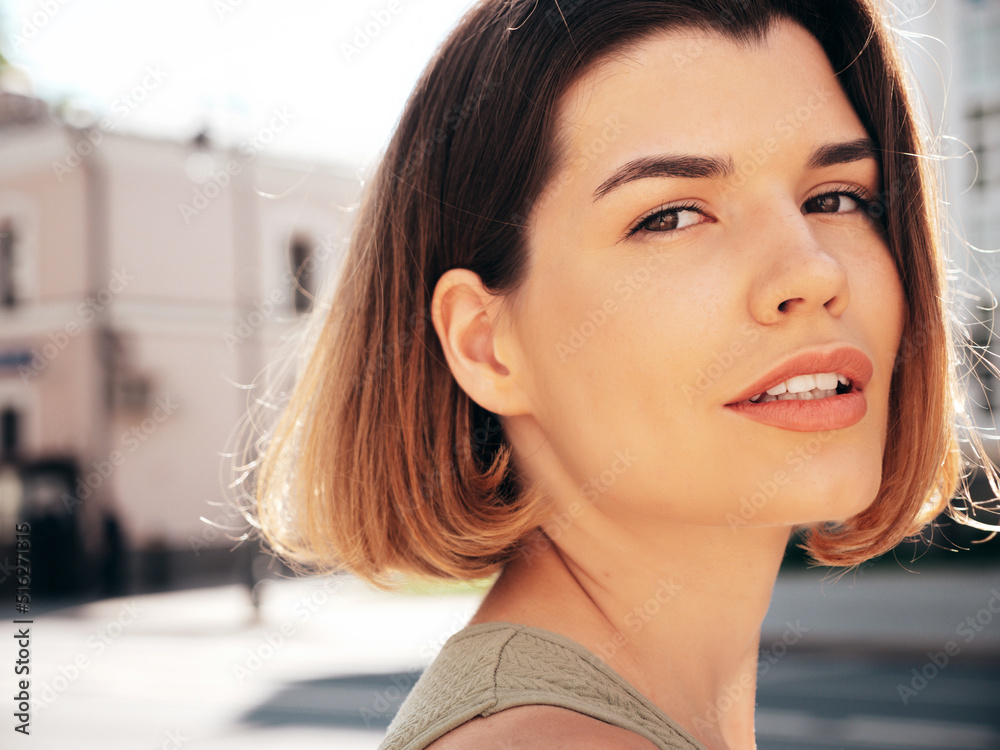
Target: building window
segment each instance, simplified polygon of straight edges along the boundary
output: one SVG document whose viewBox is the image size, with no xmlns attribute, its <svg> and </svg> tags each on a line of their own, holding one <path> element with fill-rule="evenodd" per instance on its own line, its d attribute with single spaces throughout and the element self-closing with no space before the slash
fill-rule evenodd
<svg viewBox="0 0 1000 750">
<path fill-rule="evenodd" d="M 1000 3 L 971 0 L 963 5 L 960 52 L 965 76 L 963 84 L 966 101 L 966 111 L 970 145 L 977 157 L 978 169 L 974 186 L 981 191 L 993 190 L 1000 185 L 1000 44 Z"/>
<path fill-rule="evenodd" d="M 968 393 L 971 403 L 991 413 L 1000 409 L 1000 382 L 996 375 L 998 361 L 995 326 L 997 318 L 994 307 L 995 302 L 992 297 L 981 297 L 968 310 L 968 317 L 965 322 L 965 329 L 969 346 L 963 348 L 963 369 L 969 374 Z"/>
<path fill-rule="evenodd" d="M 8 407 L 0 410 L 0 460 L 9 461 L 16 459 L 20 451 L 20 416 L 17 410 Z"/>
<path fill-rule="evenodd" d="M 302 237 L 297 237 L 292 240 L 290 251 L 290 257 L 292 273 L 292 288 L 294 303 L 294 309 L 296 313 L 306 313 L 310 308 L 314 291 L 312 274 L 311 251 L 310 243 Z"/>
<path fill-rule="evenodd" d="M 1000 4 L 993 0 L 968 0 L 962 8 L 962 39 L 961 52 L 964 56 L 967 73 L 966 85 L 975 90 L 995 90 L 1000 76 L 1000 50 L 997 46 L 997 39 L 1000 34 Z"/>
<path fill-rule="evenodd" d="M 1000 101 L 989 106 L 978 103 L 968 111 L 968 122 L 970 138 L 970 146 L 976 156 L 974 189 L 983 192 L 997 189 L 1000 185 Z"/>
<path fill-rule="evenodd" d="M 12 224 L 9 220 L 0 221 L 0 307 L 7 308 L 12 308 L 16 306 L 17 302 L 16 286 L 14 276 L 15 251 L 16 237 Z"/>
</svg>

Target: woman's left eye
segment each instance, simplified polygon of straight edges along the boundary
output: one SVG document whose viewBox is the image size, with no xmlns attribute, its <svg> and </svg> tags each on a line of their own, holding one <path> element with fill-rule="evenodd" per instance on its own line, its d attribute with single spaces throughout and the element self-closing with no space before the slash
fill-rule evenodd
<svg viewBox="0 0 1000 750">
<path fill-rule="evenodd" d="M 627 237 L 630 237 L 639 232 L 661 233 L 667 233 L 687 228 L 703 222 L 706 218 L 698 206 L 694 204 L 662 208 L 642 218 L 629 231 Z"/>
<path fill-rule="evenodd" d="M 850 191 L 837 191 L 819 195 L 809 199 L 803 204 L 802 213 L 849 213 L 857 211 L 866 211 L 871 203 L 861 195 Z"/>
</svg>

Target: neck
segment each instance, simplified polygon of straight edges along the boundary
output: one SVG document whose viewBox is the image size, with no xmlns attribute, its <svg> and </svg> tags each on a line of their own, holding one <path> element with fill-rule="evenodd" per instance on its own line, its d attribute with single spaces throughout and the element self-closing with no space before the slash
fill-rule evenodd
<svg viewBox="0 0 1000 750">
<path fill-rule="evenodd" d="M 506 620 L 541 627 L 566 635 L 598 655 L 670 717 L 710 749 L 753 749 L 757 658 L 760 631 L 789 533 L 789 527 L 743 528 L 661 525 L 649 519 L 611 520 L 591 504 L 569 523 L 558 524 L 558 513 L 547 527 L 549 534 L 528 541 L 520 555 L 508 564 L 472 622 Z"/>
</svg>

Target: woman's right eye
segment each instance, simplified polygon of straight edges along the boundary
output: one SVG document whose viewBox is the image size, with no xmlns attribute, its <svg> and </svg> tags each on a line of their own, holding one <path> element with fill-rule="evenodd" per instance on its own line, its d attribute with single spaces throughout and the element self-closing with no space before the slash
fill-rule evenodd
<svg viewBox="0 0 1000 750">
<path fill-rule="evenodd" d="M 627 237 L 631 237 L 639 232 L 664 233 L 685 229 L 703 222 L 705 218 L 697 205 L 684 205 L 661 208 L 639 220 L 639 222 L 629 230 Z"/>
</svg>

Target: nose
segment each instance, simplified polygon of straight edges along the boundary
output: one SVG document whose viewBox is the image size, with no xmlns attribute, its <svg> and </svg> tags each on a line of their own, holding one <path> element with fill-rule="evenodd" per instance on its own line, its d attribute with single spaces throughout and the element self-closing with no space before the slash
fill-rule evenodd
<svg viewBox="0 0 1000 750">
<path fill-rule="evenodd" d="M 758 223 L 756 235 L 758 252 L 753 254 L 758 266 L 749 301 L 750 312 L 761 325 L 773 325 L 794 316 L 808 315 L 824 307 L 831 316 L 838 317 L 847 309 L 850 294 L 847 271 L 837 257 L 821 244 L 808 216 L 793 208 L 779 216 L 772 216 L 766 228 L 762 229 Z"/>
</svg>

